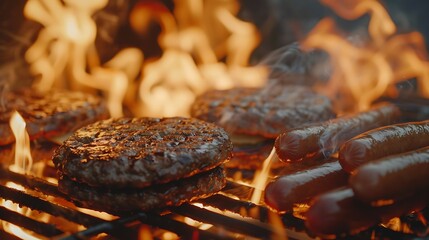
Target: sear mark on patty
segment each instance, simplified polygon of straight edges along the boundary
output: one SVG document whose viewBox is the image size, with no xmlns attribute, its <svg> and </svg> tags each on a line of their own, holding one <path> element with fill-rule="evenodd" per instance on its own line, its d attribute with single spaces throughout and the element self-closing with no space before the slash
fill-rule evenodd
<svg viewBox="0 0 429 240">
<path fill-rule="evenodd" d="M 196 119 L 175 117 L 176 118 L 126 118 L 103 120 L 79 129 L 57 149 L 53 158 L 53 162 L 61 174 L 65 175 L 75 181 L 82 182 L 92 186 L 105 186 L 111 188 L 120 188 L 127 187 L 142 188 L 157 183 L 164 183 L 193 175 L 216 167 L 228 160 L 231 156 L 232 145 L 228 135 L 223 129 L 213 124 Z"/>
</svg>

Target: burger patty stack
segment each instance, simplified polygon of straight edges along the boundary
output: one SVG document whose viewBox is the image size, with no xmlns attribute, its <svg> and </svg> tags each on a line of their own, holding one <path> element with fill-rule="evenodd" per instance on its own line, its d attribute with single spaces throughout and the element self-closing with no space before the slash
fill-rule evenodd
<svg viewBox="0 0 429 240">
<path fill-rule="evenodd" d="M 223 188 L 226 183 L 224 172 L 221 165 L 231 157 L 232 144 L 226 132 L 221 128 L 213 124 L 196 119 L 175 117 L 176 118 L 125 118 L 104 120 L 86 126 L 78 130 L 56 150 L 53 161 L 60 175 L 59 186 L 60 191 L 66 193 L 76 205 L 109 212 L 116 212 L 157 209 L 169 206 L 176 206 L 186 202 L 210 196 Z"/>
</svg>

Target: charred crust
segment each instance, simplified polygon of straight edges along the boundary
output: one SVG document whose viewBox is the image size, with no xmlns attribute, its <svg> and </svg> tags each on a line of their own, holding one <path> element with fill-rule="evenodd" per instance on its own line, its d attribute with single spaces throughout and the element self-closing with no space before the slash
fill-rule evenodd
<svg viewBox="0 0 429 240">
<path fill-rule="evenodd" d="M 97 188 L 91 187 L 85 184 L 75 182 L 64 176 L 59 180 L 59 190 L 69 196 L 70 200 L 79 206 L 107 212 L 116 213 L 125 211 L 158 209 L 173 206 L 177 206 L 189 201 L 193 201 L 211 196 L 221 190 L 226 184 L 226 180 L 224 171 L 222 167 L 216 167 L 215 169 L 186 178 L 163 184 L 155 185 L 141 189 L 135 189 L 129 188 L 117 190 L 113 189 Z"/>
<path fill-rule="evenodd" d="M 312 123 L 327 120 L 335 116 L 332 107 L 331 101 L 326 97 L 316 93 L 306 86 L 288 86 L 274 87 L 269 89 L 245 88 L 235 88 L 227 90 L 213 90 L 205 93 L 198 97 L 191 107 L 191 116 L 210 122 L 215 123 L 231 133 L 238 134 L 258 135 L 268 138 L 276 138 L 278 134 L 290 129 Z"/>
<path fill-rule="evenodd" d="M 177 118 L 123 118 L 100 121 L 82 128 L 77 131 L 56 150 L 53 159 L 54 164 L 60 172 L 75 181 L 82 182 L 92 186 L 107 186 L 111 188 L 120 188 L 127 187 L 142 188 L 154 184 L 164 183 L 190 176 L 213 168 L 223 163 L 231 157 L 232 144 L 226 132 L 216 125 L 195 119 L 175 117 Z"/>
<path fill-rule="evenodd" d="M 47 138 L 62 135 L 73 131 L 85 125 L 99 120 L 108 118 L 109 116 L 107 109 L 102 99 L 96 96 L 80 92 L 73 92 L 61 90 L 52 91 L 42 95 L 30 90 L 24 90 L 17 92 L 10 92 L 5 95 L 5 100 L 6 104 L 0 115 L 0 145 L 6 145 L 14 142 L 15 140 L 9 125 L 10 117 L 15 110 L 23 117 L 27 124 L 26 128 L 31 139 Z"/>
</svg>

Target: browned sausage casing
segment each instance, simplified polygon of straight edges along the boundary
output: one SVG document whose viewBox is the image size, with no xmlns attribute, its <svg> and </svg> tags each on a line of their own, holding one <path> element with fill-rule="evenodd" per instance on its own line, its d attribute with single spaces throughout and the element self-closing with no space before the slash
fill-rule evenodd
<svg viewBox="0 0 429 240">
<path fill-rule="evenodd" d="M 427 204 L 427 196 L 423 195 L 416 195 L 397 202 L 391 205 L 380 207 L 373 207 L 360 201 L 354 194 L 353 190 L 348 187 L 339 189 L 320 195 L 315 198 L 306 214 L 306 226 L 313 233 L 321 235 L 346 234 L 352 234 L 366 229 L 381 222 L 386 221 L 394 217 L 405 215 L 411 212 L 423 209 Z"/>
<path fill-rule="evenodd" d="M 408 152 L 403 154 L 395 155 L 380 159 L 366 164 L 356 169 L 353 173 L 349 180 L 351 186 L 357 196 L 365 202 L 370 203 L 385 202 L 391 200 L 399 200 L 416 193 L 419 191 L 427 191 L 429 184 L 429 146 L 418 151 Z"/>
<path fill-rule="evenodd" d="M 402 153 L 424 147 L 429 146 L 429 121 L 406 123 L 387 126 L 372 130 L 357 136 L 344 143 L 341 147 L 339 153 L 339 162 L 346 171 L 351 172 L 359 166 L 367 162 L 391 155 Z"/>
<path fill-rule="evenodd" d="M 394 105 L 386 103 L 382 103 L 375 106 L 370 110 L 354 115 L 341 117 L 323 123 L 305 127 L 293 129 L 279 135 L 276 140 L 275 144 L 276 152 L 280 159 L 284 161 L 297 161 L 309 155 L 314 155 L 320 153 L 328 154 L 337 151 L 339 147 L 342 143 L 359 134 L 374 128 L 390 124 L 398 118 L 400 114 L 399 109 Z"/>
<path fill-rule="evenodd" d="M 268 184 L 265 190 L 265 202 L 271 207 L 281 212 L 292 210 L 294 204 L 299 203 L 305 203 L 315 196 L 323 192 L 325 192 L 347 184 L 348 174 L 343 171 L 338 161 L 334 161 L 315 166 L 289 175 L 283 176 Z"/>
</svg>

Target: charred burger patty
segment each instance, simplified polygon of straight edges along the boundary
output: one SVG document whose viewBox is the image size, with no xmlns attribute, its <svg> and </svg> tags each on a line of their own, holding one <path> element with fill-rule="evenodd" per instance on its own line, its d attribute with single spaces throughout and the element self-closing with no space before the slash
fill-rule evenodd
<svg viewBox="0 0 429 240">
<path fill-rule="evenodd" d="M 194 175 L 194 176 L 163 184 L 158 184 L 140 189 L 116 189 L 96 188 L 70 180 L 66 177 L 62 177 L 59 181 L 59 189 L 68 195 L 75 204 L 79 206 L 97 210 L 115 213 L 119 212 L 137 210 L 147 210 L 172 206 L 177 206 L 183 203 L 210 196 L 219 191 L 225 186 L 226 182 L 224 171 L 222 167 L 217 167 L 211 170 Z"/>
<path fill-rule="evenodd" d="M 263 160 L 267 158 L 273 147 L 275 138 L 281 133 L 289 129 L 305 125 L 330 119 L 335 116 L 331 101 L 325 96 L 319 94 L 307 87 L 291 85 L 272 85 L 262 88 L 235 88 L 227 90 L 213 90 L 205 93 L 197 98 L 191 107 L 191 116 L 210 122 L 212 122 L 222 127 L 231 134 L 234 146 L 233 159 L 226 164 L 228 168 L 256 169 L 262 166 Z M 273 166 L 275 167 L 284 165 L 280 163 Z"/>
<path fill-rule="evenodd" d="M 249 88 L 235 88 L 227 90 L 215 90 L 207 92 L 198 97 L 191 107 L 191 115 L 196 118 L 215 123 L 229 132 L 233 134 L 243 134 L 255 136 L 260 136 L 273 139 L 286 130 L 308 124 L 330 119 L 334 116 L 331 102 L 328 98 L 313 91 L 309 87 L 292 86 L 282 86 L 263 89 Z"/>
<path fill-rule="evenodd" d="M 175 117 L 176 118 L 127 118 L 103 120 L 79 129 L 58 148 L 54 154 L 53 161 L 61 176 L 60 187 L 64 192 L 72 194 L 71 198 L 85 206 L 95 205 L 102 199 L 113 199 L 111 207 L 107 204 L 107 210 L 118 211 L 177 205 L 183 202 L 210 195 L 220 190 L 225 184 L 223 169 L 217 168 L 231 157 L 232 144 L 226 132 L 216 125 L 195 119 Z M 127 205 L 123 199 L 131 200 Z M 118 197 L 108 198 L 112 194 Z M 140 196 L 143 203 L 137 201 Z M 118 209 L 110 209 L 117 205 Z M 203 187 L 204 183 L 208 185 Z"/>
<path fill-rule="evenodd" d="M 73 92 L 61 90 L 56 90 L 42 95 L 30 90 L 22 90 L 24 91 L 11 92 L 5 93 L 5 106 L 0 111 L 0 145 L 6 145 L 14 142 L 15 140 L 9 125 L 9 121 L 13 112 L 16 111 L 23 117 L 26 123 L 26 129 L 31 139 L 46 138 L 54 137 L 69 133 L 79 128 L 95 121 L 107 118 L 109 115 L 106 107 L 101 98 L 88 94 L 80 92 Z"/>
</svg>

